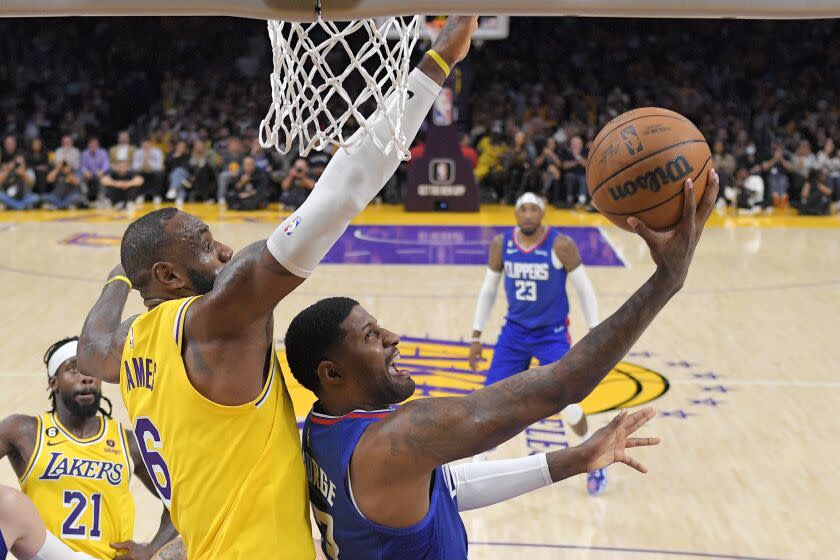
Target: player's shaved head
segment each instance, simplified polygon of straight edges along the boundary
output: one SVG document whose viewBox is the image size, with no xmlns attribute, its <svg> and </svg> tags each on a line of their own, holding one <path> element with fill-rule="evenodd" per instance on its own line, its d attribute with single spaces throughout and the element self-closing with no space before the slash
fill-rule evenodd
<svg viewBox="0 0 840 560">
<path fill-rule="evenodd" d="M 167 232 L 167 226 L 170 222 L 180 212 L 175 208 L 164 208 L 145 215 L 129 225 L 123 236 L 121 244 L 121 263 L 133 285 L 141 291 L 148 283 L 150 278 L 153 265 L 164 258 L 168 253 L 171 242 L 171 236 Z"/>
</svg>

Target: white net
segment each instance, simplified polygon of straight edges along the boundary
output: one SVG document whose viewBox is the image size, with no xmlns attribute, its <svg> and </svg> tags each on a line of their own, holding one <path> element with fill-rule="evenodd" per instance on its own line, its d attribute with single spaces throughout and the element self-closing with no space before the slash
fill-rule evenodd
<svg viewBox="0 0 840 560">
<path fill-rule="evenodd" d="M 298 23 L 269 20 L 268 29 L 273 51 L 274 69 L 271 77 L 272 103 L 260 127 L 260 140 L 263 147 L 273 146 L 281 153 L 289 153 L 297 139 L 300 153 L 304 157 L 313 149 L 319 151 L 331 144 L 351 152 L 368 135 L 384 154 L 395 150 L 402 160 L 409 159 L 409 141 L 402 132 L 401 123 L 405 105 L 411 54 L 418 39 L 419 17 L 391 17 L 383 21 L 357 20 L 346 22 L 331 22 L 318 19 L 314 22 Z M 389 133 L 385 135 L 370 134 L 370 127 L 381 118 L 386 121 Z M 400 38 L 388 41 L 389 34 Z M 396 107 L 386 107 L 386 98 L 390 104 Z"/>
</svg>

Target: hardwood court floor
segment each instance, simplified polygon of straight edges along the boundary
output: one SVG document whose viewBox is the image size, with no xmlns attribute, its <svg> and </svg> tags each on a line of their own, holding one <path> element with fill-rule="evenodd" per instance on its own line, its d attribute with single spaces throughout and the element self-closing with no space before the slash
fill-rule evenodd
<svg viewBox="0 0 840 560">
<path fill-rule="evenodd" d="M 582 476 L 501 505 L 464 515 L 472 544 L 470 557 L 481 560 L 528 559 L 834 558 L 840 483 L 837 460 L 840 455 L 840 386 L 836 366 L 840 309 L 840 219 L 784 216 L 745 218 L 715 215 L 698 251 L 685 288 L 657 319 L 632 352 L 584 404 L 598 427 L 614 414 L 607 409 L 651 402 L 661 413 L 644 432 L 663 437 L 662 446 L 634 453 L 652 472 L 641 476 L 620 465 L 609 470 L 609 486 L 601 497 L 589 498 Z M 387 327 L 405 335 L 403 354 L 426 395 L 458 395 L 480 385 L 484 376 L 466 371 L 463 338 L 469 334 L 491 226 L 513 224 L 512 210 L 492 207 L 479 214 L 408 214 L 395 207 L 379 206 L 365 212 L 329 260 L 354 264 L 324 264 L 302 287 L 279 306 L 276 315 L 278 337 L 298 310 L 319 298 L 332 295 L 354 296 Z M 16 412 L 35 414 L 47 408 L 46 375 L 40 358 L 50 342 L 77 332 L 109 269 L 118 261 L 118 239 L 131 216 L 115 212 L 19 213 L 0 213 L 0 306 L 4 320 L 0 326 L 0 417 Z M 646 249 L 638 238 L 607 225 L 600 216 L 549 211 L 547 223 L 575 228 L 598 296 L 603 316 L 615 310 L 653 271 Z M 215 236 L 237 248 L 269 234 L 282 217 L 278 212 L 232 215 L 210 207 L 190 207 L 210 223 Z M 530 429 L 493 453 L 495 459 L 577 443 L 557 418 Z M 137 539 L 147 539 L 157 525 L 159 509 L 155 499 L 138 486 Z M 502 321 L 504 303 L 497 303 L 485 339 L 494 341 Z M 582 317 L 572 290 L 572 336 L 582 337 Z M 292 387 L 297 410 L 302 418 L 311 400 L 303 389 Z M 127 418 L 115 387 L 107 387 L 120 419 Z M 0 463 L 0 482 L 15 484 L 10 467 Z M 141 311 L 137 295 L 130 299 L 129 311 Z"/>
</svg>

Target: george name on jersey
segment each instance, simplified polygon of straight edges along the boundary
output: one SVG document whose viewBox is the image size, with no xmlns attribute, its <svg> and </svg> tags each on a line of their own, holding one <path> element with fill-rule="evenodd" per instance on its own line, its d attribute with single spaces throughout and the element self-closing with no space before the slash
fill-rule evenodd
<svg viewBox="0 0 840 560">
<path fill-rule="evenodd" d="M 335 494 L 335 485 L 328 477 L 326 473 L 308 453 L 304 452 L 304 460 L 309 484 L 319 491 L 330 506 L 333 506 Z"/>
<path fill-rule="evenodd" d="M 549 263 L 533 263 L 511 262 L 505 262 L 504 265 L 506 276 L 513 279 L 544 280 L 549 280 Z"/>
<path fill-rule="evenodd" d="M 148 358 L 142 357 L 134 357 L 130 360 L 124 360 L 124 371 L 126 378 L 126 386 L 129 391 L 136 389 L 144 388 L 150 391 L 154 389 L 155 376 L 157 369 L 157 364 L 153 359 Z"/>
<path fill-rule="evenodd" d="M 117 486 L 123 481 L 123 464 L 104 461 L 69 457 L 60 452 L 52 452 L 49 463 L 38 480 L 59 480 L 63 478 L 73 478 L 93 480 L 105 480 L 113 486 Z"/>
</svg>

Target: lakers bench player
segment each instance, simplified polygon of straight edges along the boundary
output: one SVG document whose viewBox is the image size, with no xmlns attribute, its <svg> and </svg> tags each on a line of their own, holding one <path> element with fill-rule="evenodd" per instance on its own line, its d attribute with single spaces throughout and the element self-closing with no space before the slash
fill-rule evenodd
<svg viewBox="0 0 840 560">
<path fill-rule="evenodd" d="M 38 416 L 13 415 L 0 422 L 0 458 L 7 456 L 20 481 L 21 489 L 34 504 L 48 529 L 73 549 L 102 560 L 115 558 L 120 551 L 124 560 L 148 560 L 156 550 L 175 537 L 176 533 L 165 508 L 158 533 L 151 543 L 141 545 L 133 542 L 134 526 L 134 500 L 128 488 L 133 471 L 154 494 L 155 489 L 144 465 L 132 433 L 111 418 L 111 413 L 100 406 L 102 400 L 111 405 L 101 394 L 101 381 L 79 373 L 76 360 L 77 337 L 57 341 L 47 351 L 44 358 L 47 369 L 52 409 Z"/>
<path fill-rule="evenodd" d="M 195 217 L 171 208 L 150 213 L 128 226 L 121 243 L 122 270 L 116 269 L 87 319 L 81 336 L 80 369 L 119 384 L 146 464 L 182 538 L 190 560 L 221 558 L 228 560 L 262 558 L 300 560 L 314 557 L 304 470 L 295 415 L 274 353 L 273 308 L 309 275 L 353 219 L 382 188 L 399 163 L 396 153 L 383 154 L 368 136 L 352 156 L 341 150 L 330 162 L 307 201 L 266 240 L 256 242 L 234 255 L 231 249 L 213 238 L 208 227 Z M 466 56 L 477 17 L 452 17 L 428 53 L 410 74 L 403 123 L 405 137 L 413 139 L 439 92 L 450 68 Z M 148 312 L 121 323 L 122 309 L 131 286 L 140 292 Z M 374 134 L 385 135 L 387 123 L 373 123 Z"/>
</svg>

